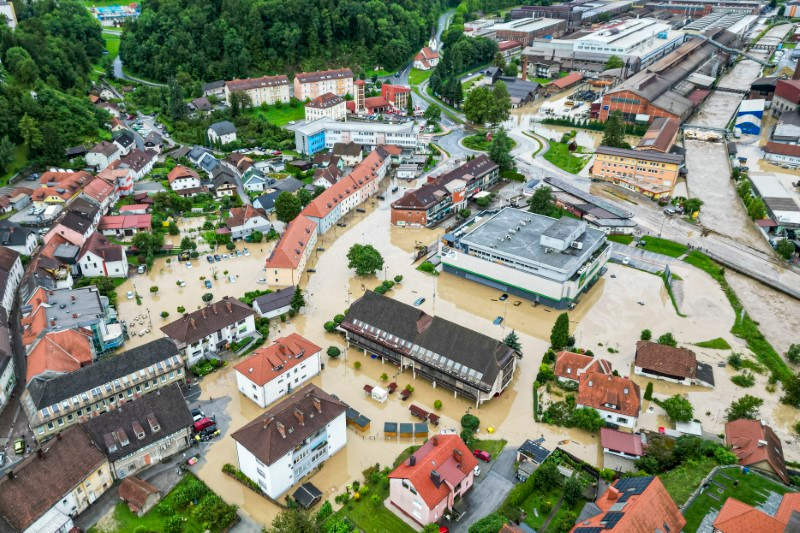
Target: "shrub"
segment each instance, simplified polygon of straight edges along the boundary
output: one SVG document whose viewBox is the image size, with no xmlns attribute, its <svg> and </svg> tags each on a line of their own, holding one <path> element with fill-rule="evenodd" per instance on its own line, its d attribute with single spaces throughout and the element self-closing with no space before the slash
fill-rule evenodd
<svg viewBox="0 0 800 533">
<path fill-rule="evenodd" d="M 279 317 L 282 323 L 285 323 L 287 319 L 287 317 L 285 313 L 282 313 Z"/>
<path fill-rule="evenodd" d="M 226 244 L 226 249 L 231 251 L 235 249 L 235 245 L 231 242 L 230 242 Z"/>
<path fill-rule="evenodd" d="M 649 401 L 652 400 L 653 388 L 653 383 L 648 381 L 644 395 L 644 399 Z"/>
<path fill-rule="evenodd" d="M 392 289 L 395 283 L 393 281 L 389 280 L 386 280 L 382 282 L 382 286 L 386 288 L 387 290 Z"/>
<path fill-rule="evenodd" d="M 384 295 L 389 290 L 383 285 L 378 285 L 373 291 L 379 294 Z"/>
<path fill-rule="evenodd" d="M 573 506 L 581 499 L 582 495 L 583 487 L 579 479 L 575 477 L 571 477 L 564 482 L 564 492 L 563 496 L 564 500 L 568 505 Z"/>
<path fill-rule="evenodd" d="M 409 393 L 413 393 L 415 389 L 414 388 L 412 385 L 408 384 L 405 387 L 405 391 L 406 389 Z"/>
<path fill-rule="evenodd" d="M 398 284 L 402 282 L 403 276 L 401 275 L 396 275 L 394 278 L 395 283 L 399 283 Z"/>
<path fill-rule="evenodd" d="M 437 400 L 434 401 L 433 405 L 436 410 L 440 410 L 442 407 L 443 406 L 442 401 L 437 399 Z"/>
<path fill-rule="evenodd" d="M 427 273 L 431 273 L 431 274 L 436 272 L 435 266 L 431 263 L 428 261 L 424 261 L 424 262 L 420 264 L 417 268 L 419 270 Z"/>
<path fill-rule="evenodd" d="M 333 332 L 336 330 L 337 324 L 332 321 L 328 321 L 324 323 L 324 329 L 329 332 Z"/>
<path fill-rule="evenodd" d="M 171 506 L 162 501 L 154 507 L 154 511 L 158 514 L 162 516 L 169 516 L 174 515 L 174 511 Z"/>
<path fill-rule="evenodd" d="M 178 306 L 177 308 L 177 312 L 182 314 L 183 313 L 185 312 L 185 307 L 183 306 Z"/>
<path fill-rule="evenodd" d="M 662 335 L 658 338 L 658 343 L 664 345 L 675 347 L 677 346 L 677 342 L 671 333 L 667 332 Z"/>
<path fill-rule="evenodd" d="M 158 292 L 159 288 L 156 286 L 151 286 L 149 290 L 150 290 L 150 292 L 154 294 Z"/>
<path fill-rule="evenodd" d="M 742 366 L 742 357 L 740 353 L 734 352 L 727 359 L 728 364 L 730 364 L 735 370 L 739 370 Z"/>
<path fill-rule="evenodd" d="M 640 335 L 640 340 L 647 341 L 651 340 L 652 336 L 652 332 L 648 329 L 643 329 Z"/>
<path fill-rule="evenodd" d="M 542 502 L 538 508 L 539 512 L 543 515 L 547 515 L 552 509 L 552 502 L 548 500 L 543 502 Z"/>
<path fill-rule="evenodd" d="M 341 355 L 341 351 L 338 347 L 334 346 L 329 346 L 326 351 L 327 355 L 332 358 L 335 358 L 340 356 Z"/>
<path fill-rule="evenodd" d="M 180 516 L 170 516 L 165 520 L 164 525 L 164 533 L 180 533 L 182 528 L 182 524 L 183 520 Z"/>
<path fill-rule="evenodd" d="M 167 318 L 169 315 L 170 314 L 166 311 L 162 311 L 160 314 L 161 317 L 163 318 Z"/>
<path fill-rule="evenodd" d="M 362 365 L 363 364 L 359 361 L 356 361 L 353 366 L 354 366 L 355 369 L 360 369 Z"/>
<path fill-rule="evenodd" d="M 792 344 L 786 354 L 789 361 L 795 364 L 800 364 L 800 344 Z"/>
<path fill-rule="evenodd" d="M 386 373 L 382 373 L 380 377 L 381 380 L 385 382 L 386 381 L 388 380 L 388 374 Z"/>
<path fill-rule="evenodd" d="M 211 293 L 206 293 L 202 296 L 202 300 L 207 303 L 211 301 L 213 298 L 213 294 Z"/>
<path fill-rule="evenodd" d="M 755 384 L 755 380 L 754 376 L 751 372 L 745 371 L 743 373 L 732 377 L 731 381 L 738 386 L 746 388 L 751 387 Z"/>
</svg>

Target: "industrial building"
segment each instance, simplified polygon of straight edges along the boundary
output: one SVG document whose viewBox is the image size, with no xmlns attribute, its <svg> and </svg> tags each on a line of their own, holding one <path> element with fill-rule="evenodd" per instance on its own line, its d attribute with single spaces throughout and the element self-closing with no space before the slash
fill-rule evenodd
<svg viewBox="0 0 800 533">
<path fill-rule="evenodd" d="M 667 0 L 647 3 L 646 7 L 656 10 L 663 10 L 678 15 L 682 15 L 696 19 L 715 12 L 742 13 L 756 15 L 760 13 L 762 3 L 754 0 Z"/>
<path fill-rule="evenodd" d="M 520 43 L 524 46 L 529 45 L 535 38 L 552 38 L 559 37 L 565 33 L 567 28 L 566 21 L 557 19 L 543 18 L 524 18 L 526 19 L 515 20 L 505 23 L 495 24 L 491 29 L 494 33 L 495 40 L 500 41 L 515 41 Z"/>
<path fill-rule="evenodd" d="M 587 291 L 600 276 L 611 252 L 604 232 L 588 227 L 587 222 L 567 217 L 556 219 L 515 208 L 506 208 L 495 212 L 484 212 L 453 231 L 444 235 L 440 242 L 440 255 L 444 271 L 558 309 L 570 308 L 581 293 Z"/>
<path fill-rule="evenodd" d="M 761 127 L 766 101 L 762 99 L 748 99 L 742 101 L 737 112 L 735 123 L 735 127 L 739 129 L 743 134 L 752 135 L 759 135 L 761 132 Z"/>
<path fill-rule="evenodd" d="M 295 136 L 296 150 L 302 154 L 311 155 L 326 148 L 331 148 L 337 143 L 343 143 L 354 142 L 363 146 L 372 148 L 381 145 L 396 145 L 406 149 L 416 149 L 418 138 L 418 131 L 411 120 L 402 124 L 393 124 L 373 122 L 363 122 L 359 121 L 341 122 L 328 118 L 324 118 L 295 127 Z"/>
<path fill-rule="evenodd" d="M 631 10 L 634 3 L 632 0 L 602 1 L 594 0 L 573 0 L 562 4 L 546 5 L 523 5 L 512 9 L 510 13 L 512 20 L 534 17 L 545 17 L 565 20 L 570 29 L 576 28 L 585 23 L 595 22 L 603 16 L 612 17 Z"/>
<path fill-rule="evenodd" d="M 584 191 L 563 180 L 553 177 L 544 177 L 544 183 L 551 188 L 557 206 L 565 209 L 580 219 L 587 222 L 591 228 L 595 228 L 609 234 L 633 234 L 637 225 L 633 220 L 633 214 L 599 197 Z"/>
</svg>

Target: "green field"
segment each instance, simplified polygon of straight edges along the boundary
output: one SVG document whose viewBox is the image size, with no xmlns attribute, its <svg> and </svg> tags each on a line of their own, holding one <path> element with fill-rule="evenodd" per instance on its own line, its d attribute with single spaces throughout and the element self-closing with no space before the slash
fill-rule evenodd
<svg viewBox="0 0 800 533">
<path fill-rule="evenodd" d="M 267 108 L 257 107 L 249 109 L 247 113 L 253 116 L 257 116 L 277 126 L 282 126 L 287 124 L 291 121 L 303 120 L 305 115 L 304 106 L 300 103 L 293 107 L 288 104 L 284 104 L 279 107 L 275 106 L 267 106 Z"/>
<path fill-rule="evenodd" d="M 480 151 L 488 151 L 491 141 L 486 141 L 486 133 L 480 134 L 481 133 L 465 137 L 462 141 L 463 145 L 468 148 L 473 150 Z M 511 143 L 512 143 L 511 148 L 513 149 L 517 143 L 512 139 L 510 139 Z"/>
<path fill-rule="evenodd" d="M 716 472 L 710 485 L 703 493 L 699 495 L 685 511 L 684 516 L 687 522 L 684 531 L 689 532 L 695 532 L 705 516 L 713 510 L 719 510 L 726 500 L 731 497 L 749 505 L 755 506 L 765 502 L 771 492 L 783 495 L 790 490 L 787 487 L 778 483 L 771 481 L 753 473 L 745 474 L 737 469 L 727 469 Z M 735 481 L 739 481 L 738 486 L 734 486 Z"/>
<path fill-rule="evenodd" d="M 569 151 L 567 144 L 554 142 L 550 141 L 550 147 L 543 157 L 548 161 L 558 167 L 570 173 L 576 174 L 581 171 L 588 161 L 590 157 L 575 155 Z"/>
<path fill-rule="evenodd" d="M 414 68 L 412 68 L 409 74 L 409 83 L 411 86 L 418 85 L 429 78 L 435 70 L 432 69 L 425 71 Z"/>
<path fill-rule="evenodd" d="M 688 252 L 688 247 L 684 245 L 665 239 L 649 236 L 645 236 L 641 238 L 645 243 L 644 249 L 648 251 L 676 258 Z"/>
<path fill-rule="evenodd" d="M 120 35 L 111 33 L 103 32 L 102 37 L 104 39 L 106 48 L 109 53 L 108 55 L 112 58 L 116 58 L 119 53 L 120 39 Z"/>
<path fill-rule="evenodd" d="M 28 148 L 24 145 L 18 145 L 14 152 L 14 156 L 8 166 L 8 170 L 4 175 L 0 176 L 0 186 L 6 185 L 9 179 L 17 172 L 21 170 L 26 166 L 28 159 Z"/>
<path fill-rule="evenodd" d="M 725 339 L 721 338 L 716 338 L 711 340 L 695 343 L 696 346 L 701 347 L 713 349 L 728 350 L 732 348 Z"/>
<path fill-rule="evenodd" d="M 632 235 L 609 235 L 607 238 L 608 241 L 614 242 L 626 245 L 629 245 L 634 239 Z"/>
</svg>

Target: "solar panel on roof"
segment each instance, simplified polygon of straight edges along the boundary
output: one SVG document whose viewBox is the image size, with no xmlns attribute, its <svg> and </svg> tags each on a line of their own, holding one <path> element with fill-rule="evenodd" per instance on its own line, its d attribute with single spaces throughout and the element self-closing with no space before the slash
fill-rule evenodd
<svg viewBox="0 0 800 533">
<path fill-rule="evenodd" d="M 618 522 L 624 517 L 624 513 L 616 511 L 609 511 L 603 516 L 601 520 L 601 524 L 604 524 L 606 529 L 613 529 Z"/>
<path fill-rule="evenodd" d="M 614 486 L 621 494 L 619 501 L 622 502 L 626 502 L 629 497 L 633 495 L 638 495 L 643 493 L 649 485 L 653 478 L 652 476 L 643 477 L 621 478 Z"/>
<path fill-rule="evenodd" d="M 576 529 L 575 528 L 574 533 L 602 533 L 603 528 L 599 527 L 580 527 Z"/>
</svg>

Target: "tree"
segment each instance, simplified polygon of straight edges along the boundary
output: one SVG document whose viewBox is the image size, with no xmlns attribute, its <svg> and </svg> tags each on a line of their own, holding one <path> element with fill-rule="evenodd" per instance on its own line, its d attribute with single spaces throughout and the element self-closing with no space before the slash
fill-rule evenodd
<svg viewBox="0 0 800 533">
<path fill-rule="evenodd" d="M 782 403 L 796 407 L 800 407 L 800 373 L 795 373 L 791 377 L 784 379 L 783 384 L 784 395 L 781 399 Z"/>
<path fill-rule="evenodd" d="M 555 203 L 552 192 L 552 188 L 548 186 L 539 186 L 534 192 L 529 202 L 529 208 L 530 212 L 542 215 L 550 215 L 555 209 Z"/>
<path fill-rule="evenodd" d="M 468 93 L 463 105 L 462 111 L 467 119 L 476 124 L 483 124 L 488 121 L 488 117 L 492 103 L 492 96 L 491 91 L 486 87 L 482 86 L 474 88 Z"/>
<path fill-rule="evenodd" d="M 643 329 L 645 330 L 642 330 L 640 336 L 640 340 L 646 341 L 650 341 L 652 337 L 652 335 L 651 330 L 647 329 Z"/>
<path fill-rule="evenodd" d="M 555 529 L 555 533 L 567 533 L 572 530 L 576 523 L 578 519 L 578 517 L 575 512 L 571 511 L 566 511 L 561 517 L 558 522 L 554 525 Z"/>
<path fill-rule="evenodd" d="M 740 419 L 758 419 L 759 415 L 759 409 L 763 404 L 763 399 L 747 394 L 740 398 L 733 401 L 727 411 L 726 417 L 728 421 L 732 421 Z"/>
<path fill-rule="evenodd" d="M 776 252 L 782 257 L 786 260 L 789 260 L 792 256 L 794 254 L 795 248 L 794 244 L 789 239 L 785 239 L 778 242 L 776 246 Z"/>
<path fill-rule="evenodd" d="M 185 236 L 181 239 L 180 246 L 181 250 L 191 250 L 196 248 L 196 244 L 194 242 L 190 237 L 186 236 Z"/>
<path fill-rule="evenodd" d="M 652 400 L 653 388 L 653 383 L 648 381 L 644 395 L 644 399 L 648 401 Z"/>
<path fill-rule="evenodd" d="M 460 422 L 462 429 L 473 433 L 477 432 L 480 425 L 480 420 L 476 416 L 469 414 L 464 414 L 461 419 Z"/>
<path fill-rule="evenodd" d="M 430 104 L 424 112 L 423 116 L 428 124 L 430 125 L 438 123 L 441 119 L 442 111 L 441 107 L 436 104 Z"/>
<path fill-rule="evenodd" d="M 174 122 L 184 119 L 188 113 L 187 108 L 183 101 L 183 90 L 175 77 L 169 79 L 168 84 L 169 101 L 168 102 L 170 119 Z"/>
<path fill-rule="evenodd" d="M 691 198 L 684 201 L 682 205 L 687 215 L 691 215 L 699 211 L 704 202 L 698 198 Z"/>
<path fill-rule="evenodd" d="M 407 99 L 407 105 L 406 112 L 408 117 L 414 116 L 414 110 L 415 112 L 414 105 L 412 95 L 413 94 L 409 93 Z"/>
<path fill-rule="evenodd" d="M 567 346 L 569 339 L 569 315 L 565 312 L 559 315 L 552 328 L 550 337 L 551 343 L 552 350 L 560 350 Z"/>
<path fill-rule="evenodd" d="M 665 410 L 670 419 L 676 422 L 690 422 L 693 417 L 693 407 L 690 401 L 682 396 L 676 394 L 660 403 L 661 407 Z"/>
<path fill-rule="evenodd" d="M 553 461 L 545 461 L 534 473 L 535 478 L 533 482 L 534 487 L 543 491 L 547 491 L 561 485 L 562 480 L 562 476 L 557 467 L 556 463 Z"/>
<path fill-rule="evenodd" d="M 264 237 L 263 233 L 260 231 L 253 231 L 250 235 L 250 241 L 254 243 L 261 243 Z"/>
<path fill-rule="evenodd" d="M 510 116 L 511 102 L 510 96 L 507 89 L 507 85 L 501 81 L 497 81 L 492 88 L 490 104 L 487 115 L 487 121 L 491 123 L 493 127 L 507 120 Z"/>
<path fill-rule="evenodd" d="M 505 69 L 502 69 L 505 76 L 512 77 L 516 78 L 518 74 L 518 65 L 514 62 L 509 62 L 506 67 Z"/>
<path fill-rule="evenodd" d="M 503 340 L 503 344 L 510 347 L 517 352 L 521 353 L 521 345 L 519 340 L 519 336 L 514 332 L 516 331 L 512 329 L 512 330 Z"/>
<path fill-rule="evenodd" d="M 760 220 L 766 218 L 766 207 L 763 201 L 760 197 L 752 197 L 751 201 L 747 205 L 747 211 L 752 220 Z"/>
<path fill-rule="evenodd" d="M 786 353 L 786 356 L 789 361 L 795 364 L 800 364 L 800 344 L 792 344 Z"/>
<path fill-rule="evenodd" d="M 431 523 L 429 524 L 428 524 L 423 528 L 422 533 L 439 533 L 440 529 L 439 530 L 439 525 L 436 523 Z"/>
<path fill-rule="evenodd" d="M 347 253 L 348 264 L 348 268 L 355 269 L 357 276 L 365 276 L 374 275 L 376 271 L 381 270 L 384 265 L 384 261 L 380 253 L 371 245 L 354 244 Z"/>
<path fill-rule="evenodd" d="M 307 189 L 304 188 L 297 191 L 297 197 L 299 200 L 302 207 L 307 206 L 313 199 L 313 194 Z"/>
<path fill-rule="evenodd" d="M 783 4 L 778 8 L 777 15 L 777 16 L 781 17 L 784 16 L 785 12 L 785 4 Z"/>
<path fill-rule="evenodd" d="M 666 345 L 668 346 L 675 347 L 677 346 L 677 342 L 674 338 L 670 331 L 661 335 L 658 339 L 658 344 Z"/>
<path fill-rule="evenodd" d="M 582 498 L 583 486 L 578 477 L 571 477 L 565 480 L 563 491 L 563 497 L 565 502 L 570 506 L 574 505 Z"/>
<path fill-rule="evenodd" d="M 605 422 L 599 413 L 593 407 L 578 407 L 572 411 L 569 421 L 571 425 L 588 431 L 595 432 L 604 426 Z"/>
<path fill-rule="evenodd" d="M 147 256 L 151 256 L 162 248 L 164 244 L 164 234 L 144 232 L 139 232 L 134 235 L 131 240 L 132 245 L 138 250 Z"/>
<path fill-rule="evenodd" d="M 158 292 L 159 289 L 158 286 L 151 286 L 149 290 L 150 292 L 154 294 Z"/>
<path fill-rule="evenodd" d="M 340 357 L 341 351 L 338 347 L 334 346 L 329 346 L 326 351 L 327 355 L 332 358 Z"/>
<path fill-rule="evenodd" d="M 7 134 L 0 139 L 0 174 L 3 174 L 7 172 L 9 165 L 14 160 L 14 154 L 16 147 Z"/>
<path fill-rule="evenodd" d="M 202 302 L 209 303 L 213 298 L 213 294 L 211 293 L 204 293 L 201 298 L 204 301 Z"/>
<path fill-rule="evenodd" d="M 624 63 L 622 59 L 615 55 L 611 55 L 608 59 L 604 67 L 604 71 L 605 70 L 615 69 L 624 67 Z"/>
<path fill-rule="evenodd" d="M 492 513 L 482 518 L 471 525 L 468 530 L 468 533 L 496 533 L 509 521 L 504 517 L 496 513 Z"/>
<path fill-rule="evenodd" d="M 275 210 L 276 216 L 281 222 L 288 223 L 295 219 L 300 213 L 302 209 L 301 202 L 299 198 L 286 191 L 282 191 L 275 201 Z"/>
<path fill-rule="evenodd" d="M 26 113 L 19 121 L 18 128 L 26 146 L 31 150 L 38 150 L 43 146 L 44 138 L 41 130 L 36 120 Z"/>
<path fill-rule="evenodd" d="M 319 531 L 314 521 L 309 513 L 296 506 L 290 506 L 279 513 L 273 520 L 270 528 L 266 529 L 267 533 L 318 533 Z"/>
<path fill-rule="evenodd" d="M 625 130 L 625 125 L 621 111 L 613 111 L 609 116 L 606 122 L 604 130 L 604 135 L 601 142 L 601 145 L 618 148 L 630 148 L 630 145 L 624 140 Z"/>
<path fill-rule="evenodd" d="M 35 61 L 31 57 L 27 50 L 19 46 L 15 46 L 8 49 L 6 53 L 6 62 L 9 70 L 17 82 L 23 86 L 29 87 L 34 85 L 39 78 L 40 73 Z"/>
<path fill-rule="evenodd" d="M 502 170 L 507 170 L 513 168 L 513 159 L 510 153 L 513 146 L 513 142 L 508 136 L 504 129 L 499 129 L 495 133 L 489 146 L 488 154 L 491 160 L 500 166 Z"/>
<path fill-rule="evenodd" d="M 291 300 L 290 304 L 292 311 L 298 312 L 302 307 L 306 305 L 306 301 L 305 300 L 302 292 L 299 286 L 297 286 Z"/>
</svg>

